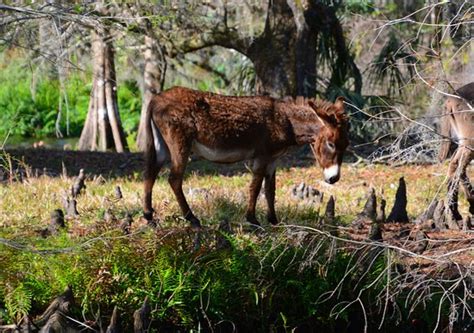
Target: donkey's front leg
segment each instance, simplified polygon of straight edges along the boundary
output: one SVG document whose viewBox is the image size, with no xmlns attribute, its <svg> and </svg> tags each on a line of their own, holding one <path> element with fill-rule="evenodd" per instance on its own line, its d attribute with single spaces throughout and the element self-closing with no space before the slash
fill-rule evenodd
<svg viewBox="0 0 474 333">
<path fill-rule="evenodd" d="M 260 167 L 258 168 L 253 168 L 253 175 L 251 183 L 249 189 L 249 195 L 248 206 L 246 214 L 246 220 L 253 224 L 260 225 L 257 219 L 255 214 L 256 206 L 257 199 L 260 192 L 265 173 L 265 167 Z"/>
<path fill-rule="evenodd" d="M 189 153 L 184 153 L 184 152 L 178 156 L 172 156 L 172 164 L 168 181 L 174 193 L 184 217 L 190 222 L 193 229 L 199 229 L 201 226 L 199 219 L 195 217 L 190 208 L 184 195 L 182 188 L 184 173 Z"/>
<path fill-rule="evenodd" d="M 265 182 L 264 186 L 265 190 L 265 195 L 267 203 L 268 209 L 267 218 L 268 222 L 274 225 L 278 223 L 278 221 L 275 210 L 275 198 L 276 176 L 276 171 L 273 163 L 267 167 L 267 172 L 265 176 Z"/>
</svg>

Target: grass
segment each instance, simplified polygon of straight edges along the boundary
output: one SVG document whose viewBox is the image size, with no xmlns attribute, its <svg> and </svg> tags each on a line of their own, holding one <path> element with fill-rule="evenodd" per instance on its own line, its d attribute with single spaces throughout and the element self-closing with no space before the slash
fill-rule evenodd
<svg viewBox="0 0 474 333">
<path fill-rule="evenodd" d="M 208 326 L 225 330 L 226 325 L 236 325 L 242 330 L 266 331 L 271 327 L 283 331 L 308 325 L 330 332 L 353 321 L 351 316 L 361 310 L 356 306 L 349 307 L 336 318 L 332 311 L 354 299 L 360 287 L 373 284 L 360 298 L 371 310 L 370 324 L 374 327 L 378 325 L 374 299 L 385 283 L 376 279 L 384 265 L 384 255 L 378 259 L 360 284 L 343 284 L 340 295 L 322 303 L 318 302 L 324 294 L 337 286 L 353 258 L 342 251 L 330 255 L 331 242 L 306 233 L 294 233 L 283 227 L 272 228 L 265 223 L 265 198 L 259 197 L 258 217 L 264 224 L 264 232 L 249 231 L 244 222 L 249 174 L 239 172 L 232 176 L 217 175 L 206 165 L 187 175 L 184 189 L 190 204 L 205 227 L 201 249 L 193 251 L 193 236 L 180 216 L 179 208 L 165 179 L 158 180 L 154 192 L 154 205 L 161 218 L 161 225 L 156 232 L 147 227 L 140 218 L 142 186 L 136 175 L 108 180 L 89 177 L 86 191 L 78 199 L 79 219 L 67 220 L 67 229 L 54 236 L 43 238 L 37 231 L 48 226 L 50 213 L 61 206 L 61 195 L 74 181 L 69 178 L 38 177 L 24 182 L 0 185 L 0 237 L 24 246 L 23 251 L 0 243 L 0 321 L 8 322 L 17 321 L 26 313 L 37 314 L 68 285 L 72 286 L 76 297 L 78 318 L 82 318 L 81 311 L 91 320 L 107 322 L 114 305 L 118 305 L 125 321 L 130 323 L 133 310 L 139 307 L 145 296 L 149 297 L 154 307 L 153 316 L 156 328 L 168 328 L 190 330 Z M 326 201 L 330 194 L 336 196 L 336 210 L 340 223 L 347 223 L 362 209 L 369 186 L 384 191 L 388 209 L 392 205 L 399 177 L 404 176 L 407 183 L 409 214 L 413 217 L 420 214 L 439 190 L 444 191 L 443 183 L 446 166 L 415 166 L 392 168 L 380 165 L 355 167 L 345 164 L 341 181 L 334 187 L 321 182 L 321 171 L 316 166 L 278 170 L 277 176 L 277 210 L 282 225 L 315 225 L 325 208 L 299 201 L 290 196 L 292 187 L 303 181 L 324 192 Z M 216 227 L 224 218 L 231 222 L 235 233 L 226 236 L 230 243 L 228 250 L 215 250 Z M 133 216 L 132 235 L 124 236 L 117 226 L 128 211 Z M 425 313 L 421 308 L 410 315 L 432 320 L 432 313 Z M 120 201 L 114 198 L 114 189 L 119 184 L 124 196 Z M 107 209 L 118 219 L 107 223 L 103 218 Z M 385 331 L 401 328 L 388 319 Z"/>
<path fill-rule="evenodd" d="M 335 196 L 338 215 L 353 216 L 361 210 L 367 193 L 370 187 L 374 187 L 379 193 L 383 190 L 389 209 L 393 203 L 399 177 L 404 177 L 407 183 L 408 197 L 408 211 L 411 216 L 419 215 L 438 191 L 444 192 L 445 166 L 416 166 L 392 168 L 380 165 L 360 167 L 343 167 L 341 181 L 335 186 L 325 184 L 322 180 L 322 174 L 318 167 L 292 168 L 277 171 L 277 210 L 283 223 L 297 223 L 295 213 L 299 214 L 312 209 L 319 210 L 319 206 L 310 206 L 289 196 L 292 187 L 303 181 L 324 192 L 326 197 Z M 61 207 L 61 194 L 72 185 L 72 179 L 41 177 L 28 180 L 26 184 L 18 183 L 0 187 L 2 196 L 0 222 L 1 227 L 12 226 L 16 229 L 45 226 L 52 210 Z M 197 215 L 202 219 L 204 224 L 215 221 L 216 210 L 231 209 L 222 213 L 233 222 L 243 222 L 247 196 L 247 187 L 252 177 L 247 173 L 230 176 L 194 173 L 187 176 L 184 185 L 185 195 L 193 188 L 196 194 L 188 195 L 188 200 Z M 110 208 L 122 213 L 128 209 L 136 212 L 135 217 L 139 216 L 141 207 L 142 185 L 140 179 L 132 178 L 121 178 L 103 183 L 101 179 L 88 180 L 86 193 L 78 201 L 78 208 L 81 214 L 81 223 L 87 225 L 94 222 L 100 211 Z M 167 183 L 166 170 L 156 184 L 154 190 L 154 202 L 156 210 L 163 216 L 179 214 L 178 205 Z M 121 187 L 125 197 L 119 202 L 115 202 L 114 190 L 117 185 Z M 259 213 L 264 214 L 266 209 L 264 197 L 260 195 L 258 203 Z M 224 202 L 228 202 L 228 207 L 222 207 Z"/>
</svg>

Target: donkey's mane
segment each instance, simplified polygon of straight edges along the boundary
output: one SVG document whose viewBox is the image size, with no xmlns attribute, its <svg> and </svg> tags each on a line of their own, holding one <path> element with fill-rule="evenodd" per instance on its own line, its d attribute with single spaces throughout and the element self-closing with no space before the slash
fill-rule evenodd
<svg viewBox="0 0 474 333">
<path fill-rule="evenodd" d="M 347 120 L 347 115 L 343 112 L 338 112 L 338 109 L 334 107 L 334 103 L 329 101 L 317 98 L 304 98 L 299 96 L 295 98 L 291 97 L 286 97 L 282 99 L 285 102 L 290 103 L 293 107 L 304 106 L 310 108 L 314 108 L 310 104 L 310 102 L 317 108 L 319 112 L 324 113 L 328 116 L 333 116 L 339 119 L 343 120 Z M 301 113 L 307 113 L 305 110 Z"/>
<path fill-rule="evenodd" d="M 321 111 L 327 114 L 327 115 L 331 115 L 335 113 L 334 110 L 336 109 L 333 107 L 334 105 L 335 104 L 326 100 L 318 99 L 310 99 L 306 102 L 308 106 L 310 101 Z"/>
</svg>

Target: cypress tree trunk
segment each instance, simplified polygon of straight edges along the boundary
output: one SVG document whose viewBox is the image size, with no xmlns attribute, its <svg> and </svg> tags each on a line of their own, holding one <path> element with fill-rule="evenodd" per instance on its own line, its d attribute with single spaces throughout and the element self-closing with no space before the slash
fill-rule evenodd
<svg viewBox="0 0 474 333">
<path fill-rule="evenodd" d="M 145 36 L 145 49 L 143 53 L 144 60 L 142 96 L 142 106 L 139 127 L 136 141 L 137 147 L 140 151 L 143 151 L 145 147 L 146 133 L 146 114 L 149 102 L 153 96 L 161 91 L 163 87 L 166 68 L 166 60 L 159 44 L 148 22 L 147 33 Z"/>
<path fill-rule="evenodd" d="M 261 35 L 254 39 L 247 49 L 237 49 L 248 56 L 255 66 L 257 93 L 267 93 L 276 97 L 287 96 L 295 96 L 314 97 L 316 90 L 317 69 L 316 65 L 318 37 L 327 34 L 326 38 L 332 39 L 336 60 L 332 66 L 332 76 L 329 83 L 333 85 L 342 85 L 348 77 L 354 77 L 354 88 L 356 92 L 360 92 L 362 84 L 361 75 L 346 46 L 341 24 L 336 15 L 334 9 L 317 1 L 281 0 L 269 1 L 268 12 L 264 31 Z"/>
<path fill-rule="evenodd" d="M 110 148 L 114 148 L 118 152 L 123 152 L 128 150 L 118 111 L 117 96 L 117 90 L 114 59 L 114 51 L 110 36 L 107 30 L 103 32 L 93 31 L 92 36 L 92 58 L 94 62 L 93 69 L 93 84 L 90 98 L 89 109 L 85 124 L 79 142 L 78 148 L 81 150 L 97 150 L 104 151 Z"/>
</svg>

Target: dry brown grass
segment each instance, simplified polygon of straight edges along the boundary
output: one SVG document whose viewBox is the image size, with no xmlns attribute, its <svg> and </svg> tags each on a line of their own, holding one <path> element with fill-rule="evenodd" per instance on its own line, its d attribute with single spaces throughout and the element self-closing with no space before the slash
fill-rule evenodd
<svg viewBox="0 0 474 333">
<path fill-rule="evenodd" d="M 434 197 L 445 193 L 445 177 L 446 165 L 411 166 L 391 167 L 383 165 L 352 166 L 347 164 L 343 166 L 341 181 L 334 185 L 329 185 L 322 181 L 322 172 L 317 166 L 299 167 L 278 170 L 276 199 L 278 212 L 283 223 L 298 224 L 296 212 L 307 210 L 319 211 L 320 206 L 311 205 L 291 197 L 291 189 L 302 181 L 325 193 L 325 201 L 332 194 L 336 199 L 336 214 L 349 218 L 354 216 L 362 209 L 367 191 L 374 186 L 379 196 L 383 191 L 388 210 L 392 206 L 399 177 L 405 177 L 408 194 L 408 210 L 410 217 L 415 217 L 422 213 Z M 51 211 L 62 206 L 62 197 L 64 192 L 69 189 L 73 182 L 72 178 L 42 176 L 38 178 L 27 178 L 23 183 L 17 182 L 0 186 L 0 226 L 30 229 L 47 223 Z M 247 187 L 250 181 L 249 173 L 239 173 L 229 176 L 193 172 L 185 179 L 184 190 L 192 207 L 205 224 L 225 217 L 230 218 L 235 222 L 243 222 L 247 196 Z M 141 181 L 136 178 L 118 178 L 106 181 L 101 177 L 87 177 L 85 193 L 78 198 L 78 209 L 81 215 L 80 221 L 86 224 L 100 216 L 101 212 L 108 208 L 122 212 L 129 211 L 136 217 L 140 216 L 142 189 Z M 179 214 L 179 209 L 166 180 L 166 170 L 154 187 L 154 207 L 161 217 Z M 258 204 L 260 219 L 265 215 L 265 200 L 261 194 Z M 114 197 L 114 189 L 118 184 L 122 188 L 124 198 L 118 202 Z M 467 210 L 461 197 L 462 212 Z M 224 216 L 226 209 L 231 210 L 229 216 Z"/>
</svg>

